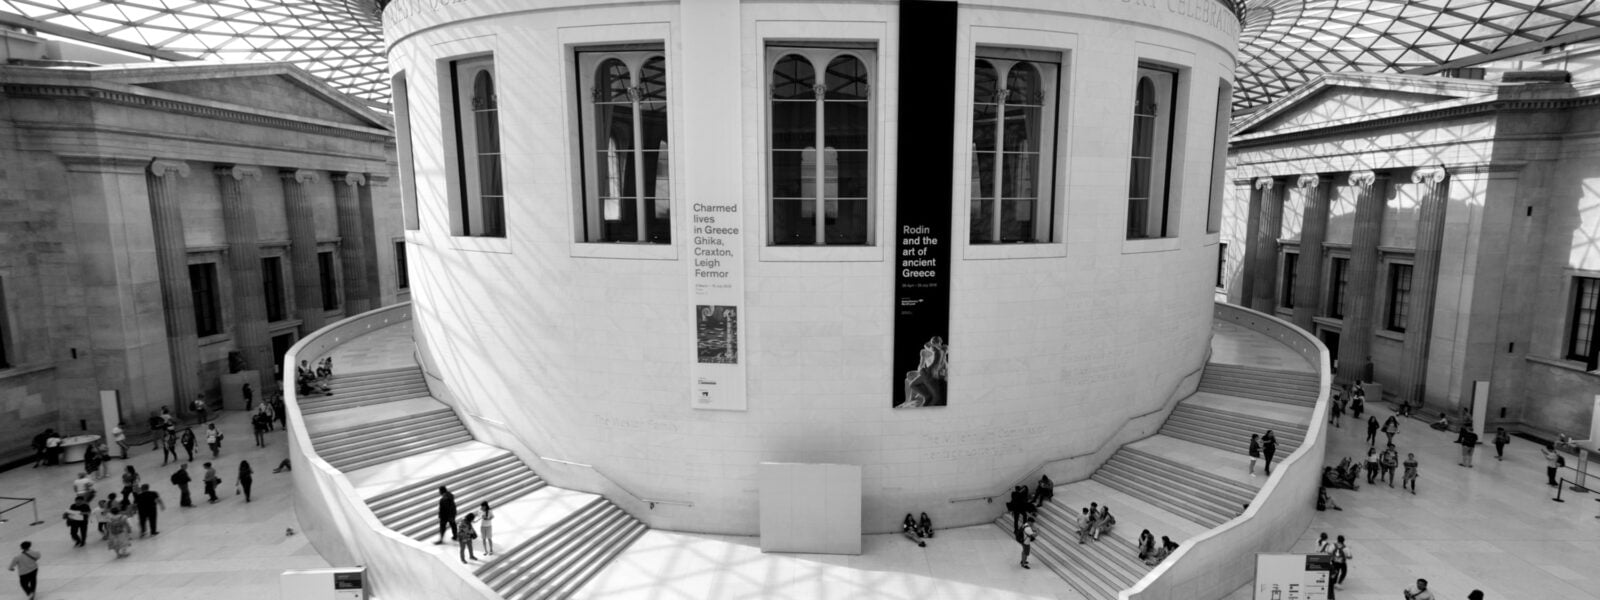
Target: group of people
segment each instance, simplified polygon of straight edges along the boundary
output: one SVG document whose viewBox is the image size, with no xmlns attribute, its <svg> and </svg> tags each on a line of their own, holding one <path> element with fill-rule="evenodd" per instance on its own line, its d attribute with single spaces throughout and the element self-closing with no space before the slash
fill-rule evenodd
<svg viewBox="0 0 1600 600">
<path fill-rule="evenodd" d="M 49 428 L 34 437 L 32 441 L 32 447 L 36 453 L 33 468 L 41 466 L 52 466 L 60 464 L 63 450 L 62 444 L 63 438 L 53 428 Z"/>
<path fill-rule="evenodd" d="M 1264 458 L 1264 470 L 1266 474 L 1271 475 L 1271 463 L 1277 450 L 1277 443 L 1275 435 L 1271 429 L 1260 435 L 1252 434 L 1248 449 L 1248 454 L 1250 458 L 1249 471 L 1253 477 L 1256 460 Z"/>
<path fill-rule="evenodd" d="M 922 512 L 919 519 L 914 517 L 910 512 L 906 514 L 901 525 L 902 534 L 920 547 L 926 547 L 925 538 L 934 538 L 934 530 L 932 522 L 927 512 Z"/>
<path fill-rule="evenodd" d="M 1090 506 L 1083 508 L 1077 520 L 1078 540 L 1081 545 L 1088 539 L 1099 540 L 1102 534 L 1110 531 L 1116 525 L 1116 519 L 1110 512 L 1108 506 L 1102 506 L 1095 502 L 1091 502 Z"/>
<path fill-rule="evenodd" d="M 1330 541 L 1327 533 L 1323 532 L 1319 535 L 1318 544 L 1318 552 L 1329 556 L 1332 567 L 1329 575 L 1328 588 L 1328 599 L 1333 600 L 1336 596 L 1336 588 L 1342 584 L 1348 573 L 1350 560 L 1353 556 L 1343 535 L 1338 535 L 1335 541 Z"/>
<path fill-rule="evenodd" d="M 1174 551 L 1178 548 L 1179 544 L 1170 540 L 1168 536 L 1161 536 L 1159 545 L 1156 544 L 1155 537 L 1147 528 L 1141 532 L 1137 545 L 1138 551 L 1138 558 L 1147 565 L 1153 566 L 1158 565 Z"/>
<path fill-rule="evenodd" d="M 438 512 L 439 522 L 439 539 L 435 545 L 444 544 L 444 535 L 448 529 L 452 539 L 458 543 L 461 563 L 466 564 L 469 560 L 479 560 L 474 550 L 473 541 L 481 539 L 485 557 L 494 555 L 492 539 L 494 516 L 489 503 L 485 501 L 480 503 L 478 513 L 469 511 L 458 519 L 458 512 L 454 495 L 446 486 L 439 486 L 438 491 L 440 496 Z"/>
<path fill-rule="evenodd" d="M 1398 433 L 1399 427 L 1399 423 L 1397 415 L 1391 415 L 1380 425 L 1376 415 L 1371 415 L 1367 422 L 1367 436 L 1366 440 L 1369 446 L 1376 446 L 1376 435 L 1381 430 L 1387 436 L 1386 444 L 1392 445 L 1394 436 Z"/>
<path fill-rule="evenodd" d="M 1342 419 L 1348 407 L 1353 419 L 1359 420 L 1365 409 L 1365 392 L 1359 382 L 1334 390 L 1330 405 L 1330 423 L 1337 427 L 1342 427 Z"/>
<path fill-rule="evenodd" d="M 326 380 L 333 375 L 332 357 L 324 357 L 314 367 L 303 359 L 297 367 L 296 376 L 296 385 L 297 393 L 301 395 L 322 395 L 331 394 L 331 389 Z"/>
</svg>

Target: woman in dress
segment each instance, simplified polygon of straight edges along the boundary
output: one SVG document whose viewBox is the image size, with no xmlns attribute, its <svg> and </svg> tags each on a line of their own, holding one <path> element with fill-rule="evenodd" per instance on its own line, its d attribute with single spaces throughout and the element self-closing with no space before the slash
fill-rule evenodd
<svg viewBox="0 0 1600 600">
<path fill-rule="evenodd" d="M 1261 446 L 1258 434 L 1252 434 L 1249 444 L 1248 450 L 1248 454 L 1250 458 L 1249 471 L 1252 476 L 1254 475 L 1254 468 L 1258 459 L 1261 455 Z"/>
<path fill-rule="evenodd" d="M 107 527 L 109 548 L 116 553 L 117 558 L 128 557 L 131 544 L 131 527 L 128 522 L 126 511 L 119 508 L 111 511 Z"/>
<path fill-rule="evenodd" d="M 485 501 L 480 504 L 481 513 L 479 530 L 485 555 L 486 557 L 494 554 L 492 542 L 492 523 L 494 518 L 489 502 Z"/>
</svg>

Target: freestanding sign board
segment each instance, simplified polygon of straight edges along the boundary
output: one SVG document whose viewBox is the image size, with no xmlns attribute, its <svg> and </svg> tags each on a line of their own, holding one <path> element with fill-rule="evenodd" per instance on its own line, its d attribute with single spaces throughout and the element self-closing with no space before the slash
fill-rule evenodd
<svg viewBox="0 0 1600 600">
<path fill-rule="evenodd" d="M 1332 569 L 1332 556 L 1324 554 L 1278 554 L 1258 553 L 1257 558 L 1255 582 L 1253 586 L 1253 600 L 1328 600 L 1329 580 Z"/>
</svg>

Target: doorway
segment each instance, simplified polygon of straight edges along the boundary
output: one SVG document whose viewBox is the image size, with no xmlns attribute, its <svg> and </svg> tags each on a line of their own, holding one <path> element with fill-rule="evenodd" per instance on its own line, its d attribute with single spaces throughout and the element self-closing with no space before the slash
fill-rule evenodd
<svg viewBox="0 0 1600 600">
<path fill-rule="evenodd" d="M 282 379 L 283 367 L 285 357 L 287 352 L 297 340 L 297 335 L 292 332 L 272 336 L 272 346 L 274 367 L 273 378 L 273 387 L 276 387 Z"/>
<path fill-rule="evenodd" d="M 1340 334 L 1339 330 L 1322 329 L 1318 333 L 1318 337 L 1329 350 L 1330 358 L 1330 371 L 1334 373 L 1338 372 Z"/>
</svg>

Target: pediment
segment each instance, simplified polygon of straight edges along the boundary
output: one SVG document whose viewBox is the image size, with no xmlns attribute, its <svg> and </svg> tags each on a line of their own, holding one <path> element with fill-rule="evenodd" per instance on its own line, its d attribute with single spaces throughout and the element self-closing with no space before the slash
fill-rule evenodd
<svg viewBox="0 0 1600 600">
<path fill-rule="evenodd" d="M 1360 74 L 1329 74 L 1244 119 L 1234 131 L 1234 135 L 1258 135 L 1284 131 L 1313 129 L 1324 126 L 1404 113 L 1436 104 L 1493 93 L 1496 84 L 1470 80 L 1460 80 L 1437 77 Z"/>
<path fill-rule="evenodd" d="M 346 106 L 332 102 L 325 96 L 308 89 L 290 77 L 283 75 L 262 75 L 235 77 L 195 79 L 140 83 L 139 86 L 197 98 L 280 113 L 292 114 L 351 125 L 372 126 L 372 121 L 353 113 Z"/>
</svg>

